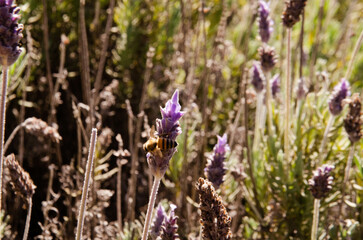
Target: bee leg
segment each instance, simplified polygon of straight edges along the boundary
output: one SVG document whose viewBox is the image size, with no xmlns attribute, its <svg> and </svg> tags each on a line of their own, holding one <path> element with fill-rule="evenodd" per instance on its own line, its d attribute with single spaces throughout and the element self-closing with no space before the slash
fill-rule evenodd
<svg viewBox="0 0 363 240">
<path fill-rule="evenodd" d="M 163 155 L 160 149 L 158 148 L 157 147 L 156 152 L 159 156 L 160 157 L 164 156 Z"/>
</svg>

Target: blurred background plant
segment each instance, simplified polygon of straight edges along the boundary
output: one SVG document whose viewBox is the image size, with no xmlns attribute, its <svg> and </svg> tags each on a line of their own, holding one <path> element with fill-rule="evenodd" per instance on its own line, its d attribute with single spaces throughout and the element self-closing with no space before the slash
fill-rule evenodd
<svg viewBox="0 0 363 240">
<path fill-rule="evenodd" d="M 258 48 L 262 45 L 259 35 L 259 2 L 250 0 L 175 0 L 102 0 L 90 1 L 58 0 L 18 0 L 24 37 L 21 41 L 23 50 L 19 58 L 9 69 L 5 141 L 18 126 L 18 132 L 9 144 L 5 155 L 12 153 L 37 186 L 34 194 L 29 234 L 29 239 L 70 239 L 74 237 L 91 130 L 94 126 L 99 132 L 92 179 L 86 211 L 83 236 L 89 239 L 137 239 L 141 237 L 152 179 L 141 145 L 148 139 L 149 131 L 160 111 L 175 90 L 179 89 L 181 107 L 186 112 L 180 122 L 182 133 L 178 138 L 178 147 L 160 186 L 157 200 L 166 210 L 174 202 L 178 226 L 177 233 L 180 239 L 195 239 L 200 235 L 199 195 L 194 185 L 204 174 L 209 155 L 217 143 L 216 135 L 226 134 L 230 150 L 224 161 L 223 182 L 216 191 L 231 219 L 232 239 L 309 239 L 311 232 L 314 199 L 309 190 L 308 179 L 313 178 L 313 171 L 323 164 L 334 165 L 332 190 L 321 201 L 317 236 L 322 239 L 363 239 L 363 143 L 361 139 L 352 146 L 343 125 L 349 109 L 345 107 L 334 119 L 329 128 L 324 149 L 320 151 L 326 128 L 330 121 L 329 100 L 336 85 L 345 77 L 351 92 L 363 94 L 363 47 L 356 46 L 363 30 L 363 2 L 359 0 L 308 0 L 300 19 L 291 30 L 291 87 L 289 149 L 288 161 L 284 157 L 284 85 L 277 82 L 277 74 L 282 84 L 286 79 L 286 33 L 280 17 L 285 8 L 284 1 L 269 1 L 270 17 L 274 23 L 268 45 L 274 48 L 278 61 L 262 81 L 272 81 L 272 97 L 265 101 L 265 92 L 257 93 L 252 85 L 250 71 L 256 59 L 260 59 Z M 0 234 L 8 239 L 16 239 L 23 234 L 27 209 L 21 208 L 23 201 L 14 195 L 8 183 L 10 179 L 5 170 L 4 179 L 1 230 Z M 272 133 L 268 132 L 266 113 L 256 112 L 258 94 L 262 96 L 261 111 L 271 111 Z M 255 130 L 255 116 L 261 117 L 256 150 L 252 152 Z M 32 117 L 43 120 L 41 130 L 37 125 L 25 127 L 25 120 Z M 352 162 L 346 183 L 344 179 L 349 152 L 353 149 Z M 54 141 L 44 129 L 52 130 L 58 141 Z M 350 60 L 353 59 L 351 73 L 347 75 Z M 28 134 L 28 129 L 37 129 L 36 134 Z M 280 85 L 281 91 L 273 90 Z"/>
</svg>

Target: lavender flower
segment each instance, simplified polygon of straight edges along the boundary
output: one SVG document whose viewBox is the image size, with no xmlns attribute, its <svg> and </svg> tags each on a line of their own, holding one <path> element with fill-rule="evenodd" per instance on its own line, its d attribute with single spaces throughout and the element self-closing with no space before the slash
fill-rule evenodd
<svg viewBox="0 0 363 240">
<path fill-rule="evenodd" d="M 182 132 L 180 127 L 179 120 L 185 113 L 181 111 L 181 107 L 178 101 L 179 95 L 178 89 L 176 90 L 173 95 L 171 99 L 167 101 L 165 108 L 160 108 L 162 116 L 162 119 L 156 119 L 156 136 L 162 136 L 169 139 L 175 141 L 176 137 Z M 153 175 L 160 178 L 164 175 L 166 171 L 169 166 L 169 162 L 176 151 L 176 148 L 166 150 L 162 151 L 162 156 L 155 154 L 151 152 L 147 153 L 147 160 L 150 168 Z"/>
<path fill-rule="evenodd" d="M 275 50 L 273 47 L 266 45 L 264 45 L 258 49 L 260 57 L 260 61 L 262 69 L 265 71 L 269 71 L 276 65 L 277 59 L 276 55 Z"/>
<path fill-rule="evenodd" d="M 177 221 L 178 218 L 175 214 L 176 205 L 172 204 L 170 206 L 169 216 L 167 217 L 165 217 L 165 219 L 164 223 L 162 227 L 162 232 L 161 239 L 164 240 L 177 240 L 179 239 L 179 235 L 177 233 L 178 228 Z"/>
<path fill-rule="evenodd" d="M 349 83 L 346 79 L 342 78 L 340 84 L 336 85 L 333 92 L 330 98 L 329 103 L 329 109 L 332 115 L 338 115 L 343 109 L 342 103 L 345 98 L 349 96 L 350 96 Z"/>
<path fill-rule="evenodd" d="M 308 183 L 310 187 L 309 186 L 309 190 L 313 193 L 312 194 L 316 199 L 320 199 L 326 196 L 328 192 L 332 189 L 333 178 L 334 177 L 330 176 L 330 172 L 334 169 L 334 166 L 330 165 L 322 165 L 324 166 L 320 167 L 315 171 L 314 170 L 314 175 L 312 179 L 309 179 Z"/>
<path fill-rule="evenodd" d="M 207 166 L 204 170 L 205 174 L 209 181 L 213 183 L 213 186 L 217 189 L 223 182 L 223 178 L 227 169 L 224 166 L 225 155 L 228 150 L 230 149 L 227 143 L 227 135 L 225 134 L 224 133 L 223 137 L 217 136 L 218 140 L 218 141 L 213 150 L 213 154 L 212 155 L 208 160 Z"/>
<path fill-rule="evenodd" d="M 273 20 L 269 17 L 270 11 L 269 3 L 266 3 L 266 2 L 262 0 L 258 3 L 260 4 L 259 9 L 259 32 L 262 42 L 268 43 L 267 42 L 269 41 L 271 34 L 273 31 Z"/>
<path fill-rule="evenodd" d="M 271 89 L 273 98 L 276 98 L 278 92 L 280 92 L 280 76 L 281 75 L 277 74 L 275 75 L 274 75 L 270 81 L 271 81 Z"/>
<path fill-rule="evenodd" d="M 292 26 L 300 20 L 300 16 L 302 13 L 306 4 L 307 0 L 288 0 L 284 3 L 286 3 L 286 7 L 283 13 L 282 18 L 283 23 L 286 27 L 291 28 L 292 28 Z"/>
<path fill-rule="evenodd" d="M 361 110 L 361 102 L 359 96 L 359 94 L 354 94 L 349 104 L 349 112 L 344 120 L 344 127 L 348 135 L 349 139 L 352 143 L 358 142 L 362 136 L 363 135 L 362 130 L 362 126 L 363 122 L 361 116 L 362 115 Z"/>
<path fill-rule="evenodd" d="M 251 83 L 254 87 L 257 93 L 261 92 L 264 88 L 264 84 L 263 81 L 264 77 L 259 66 L 257 62 L 254 62 L 252 69 L 252 79 Z"/>
<path fill-rule="evenodd" d="M 21 24 L 17 24 L 20 17 L 18 14 L 20 10 L 14 3 L 13 5 L 13 0 L 0 0 L 0 64 L 5 66 L 9 66 L 13 64 L 17 59 L 21 53 L 21 49 L 19 47 L 19 40 L 23 37 L 22 33 L 23 27 Z"/>
<path fill-rule="evenodd" d="M 303 77 L 299 79 L 297 89 L 296 91 L 297 99 L 301 100 L 304 99 L 308 91 L 308 87 L 307 89 L 304 78 Z"/>
<path fill-rule="evenodd" d="M 153 240 L 155 240 L 160 236 L 161 228 L 162 230 L 162 225 L 164 221 L 165 215 L 165 211 L 161 204 L 159 204 L 156 214 L 154 219 L 153 224 L 150 231 L 150 235 Z"/>
</svg>

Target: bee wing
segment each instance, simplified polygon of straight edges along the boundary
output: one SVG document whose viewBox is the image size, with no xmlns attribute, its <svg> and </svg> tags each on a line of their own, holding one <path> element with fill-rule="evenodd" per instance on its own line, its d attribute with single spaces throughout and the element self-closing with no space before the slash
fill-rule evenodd
<svg viewBox="0 0 363 240">
<path fill-rule="evenodd" d="M 155 127 L 153 124 L 150 130 L 150 138 L 155 138 Z"/>
</svg>

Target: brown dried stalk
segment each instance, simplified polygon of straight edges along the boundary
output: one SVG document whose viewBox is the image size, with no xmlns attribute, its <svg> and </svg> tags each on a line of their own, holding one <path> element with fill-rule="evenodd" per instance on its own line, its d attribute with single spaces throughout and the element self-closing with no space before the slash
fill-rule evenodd
<svg viewBox="0 0 363 240">
<path fill-rule="evenodd" d="M 199 208 L 201 212 L 201 218 L 200 222 L 202 225 L 202 240 L 224 240 L 231 239 L 232 235 L 230 230 L 231 222 L 231 218 L 228 214 L 223 204 L 221 199 L 215 191 L 213 185 L 208 181 L 200 177 L 196 185 L 196 188 L 199 194 L 200 204 Z"/>
<path fill-rule="evenodd" d="M 8 168 L 10 175 L 10 183 L 16 195 L 21 196 L 28 204 L 28 210 L 25 228 L 24 229 L 23 240 L 26 240 L 28 235 L 30 223 L 31 216 L 32 202 L 32 196 L 34 195 L 36 187 L 33 182 L 29 175 L 19 164 L 15 159 L 15 155 L 11 154 L 5 158 L 4 166 Z"/>
</svg>

